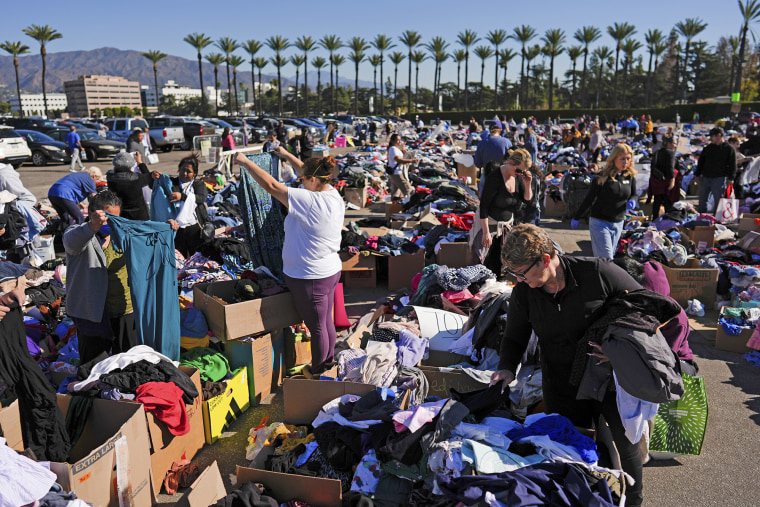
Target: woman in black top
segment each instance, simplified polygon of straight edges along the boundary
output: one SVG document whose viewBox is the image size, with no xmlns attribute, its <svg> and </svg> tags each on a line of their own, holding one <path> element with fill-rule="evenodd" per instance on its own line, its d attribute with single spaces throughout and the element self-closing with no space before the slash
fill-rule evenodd
<svg viewBox="0 0 760 507">
<path fill-rule="evenodd" d="M 636 174 L 633 159 L 633 151 L 627 144 L 621 143 L 613 149 L 598 177 L 594 181 L 585 199 L 581 204 L 572 220 L 571 227 L 575 230 L 578 226 L 578 220 L 590 209 L 589 227 L 593 252 L 596 257 L 613 259 L 621 235 L 626 211 L 634 209 L 637 204 L 636 182 L 635 178 Z"/>
<path fill-rule="evenodd" d="M 675 185 L 675 166 L 676 160 L 675 155 L 676 141 L 672 138 L 664 139 L 662 148 L 655 152 L 651 166 L 651 172 L 649 182 L 649 191 L 653 197 L 652 220 L 657 219 L 660 213 L 660 207 L 664 205 L 666 214 L 672 205 L 670 195 Z"/>
<path fill-rule="evenodd" d="M 533 332 L 537 335 L 541 352 L 543 377 L 542 386 L 547 413 L 558 413 L 568 418 L 577 426 L 585 428 L 599 427 L 599 419 L 602 414 L 610 428 L 624 470 L 634 478 L 635 484 L 626 489 L 626 506 L 639 506 L 642 501 L 642 462 L 638 444 L 631 443 L 626 436 L 617 406 L 615 390 L 608 391 L 602 401 L 576 399 L 578 387 L 569 383 L 576 351 L 588 328 L 598 317 L 598 312 L 609 299 L 627 292 L 641 289 L 640 285 L 623 270 L 609 260 L 584 257 L 571 257 L 558 254 L 549 235 L 540 228 L 526 223 L 515 227 L 505 241 L 502 259 L 508 271 L 518 280 L 510 299 L 506 333 L 501 341 L 499 368 L 491 377 L 491 384 L 502 383 L 503 391 L 515 377 L 516 371 Z M 600 362 L 607 359 L 598 351 L 591 354 Z"/>
<path fill-rule="evenodd" d="M 532 183 L 533 176 L 529 169 L 532 165 L 532 157 L 526 149 L 516 149 L 506 154 L 498 171 L 492 171 L 485 179 L 479 210 L 479 228 L 476 228 L 472 242 L 473 253 L 478 262 L 482 262 L 498 276 L 501 271 L 501 241 L 494 241 L 492 235 L 503 239 L 503 232 L 492 225 L 489 228 L 489 218 L 492 223 L 505 223 L 507 228 L 511 228 L 514 222 L 515 214 L 519 212 L 525 204 L 531 201 L 533 196 Z"/>
</svg>

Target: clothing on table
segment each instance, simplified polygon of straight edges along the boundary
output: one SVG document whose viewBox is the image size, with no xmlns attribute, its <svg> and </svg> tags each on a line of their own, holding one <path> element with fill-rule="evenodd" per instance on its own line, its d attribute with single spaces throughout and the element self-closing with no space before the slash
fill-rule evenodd
<svg viewBox="0 0 760 507">
<path fill-rule="evenodd" d="M 141 361 L 154 365 L 156 365 L 162 361 L 166 361 L 176 368 L 177 363 L 146 345 L 138 345 L 125 352 L 113 355 L 102 360 L 95 364 L 90 371 L 87 378 L 77 384 L 74 388 L 75 391 L 88 389 L 98 382 L 100 377 L 115 370 L 120 369 Z"/>
<path fill-rule="evenodd" d="M 177 277 L 173 232 L 168 224 L 151 222 L 136 222 L 108 214 L 114 248 L 124 253 L 126 257 L 133 303 L 138 332 L 144 342 L 173 360 L 178 359 L 180 350 L 180 328 Z"/>
<path fill-rule="evenodd" d="M 368 453 L 363 456 L 356 468 L 352 482 L 351 491 L 357 491 L 366 494 L 370 494 L 374 493 L 380 478 L 382 471 L 374 449 L 371 449 Z"/>
<path fill-rule="evenodd" d="M 406 429 L 412 432 L 419 430 L 425 424 L 431 421 L 436 417 L 448 400 L 444 399 L 439 401 L 421 404 L 407 410 L 394 413 L 392 417 L 396 431 L 400 432 Z"/>
<path fill-rule="evenodd" d="M 37 363 L 28 352 L 22 311 L 17 304 L 12 304 L 9 311 L 0 322 L 0 376 L 9 386 L 13 386 L 18 397 L 24 446 L 32 449 L 38 459 L 62 462 L 68 458 L 70 447 L 69 438 L 66 430 L 63 416 L 58 406 L 55 391 Z"/>
<path fill-rule="evenodd" d="M 557 442 L 574 447 L 586 463 L 592 464 L 598 461 L 598 455 L 596 451 L 596 443 L 590 438 L 580 433 L 569 419 L 559 414 L 536 414 L 526 417 L 524 428 L 508 431 L 506 436 L 514 441 L 518 441 L 526 436 L 537 435 L 545 435 Z"/>
<path fill-rule="evenodd" d="M 374 385 L 378 387 L 387 387 L 391 385 L 395 378 L 398 372 L 396 364 L 397 349 L 394 342 L 379 342 L 369 341 L 366 348 L 367 358 L 359 367 L 348 373 L 345 379 L 347 381 L 359 382 Z"/>
<path fill-rule="evenodd" d="M 545 457 L 538 455 L 530 455 L 524 457 L 497 446 L 491 446 L 469 439 L 467 439 L 462 442 L 461 452 L 462 460 L 473 465 L 474 468 L 481 474 L 492 474 L 515 470 L 526 466 L 531 465 L 545 461 Z"/>
<path fill-rule="evenodd" d="M 169 431 L 176 436 L 184 435 L 190 431 L 190 426 L 183 398 L 183 390 L 172 382 L 149 382 L 139 386 L 136 390 L 136 401 L 142 403 L 146 411 L 153 412 L 157 418 L 166 424 Z"/>
<path fill-rule="evenodd" d="M 5 438 L 0 437 L 0 483 L 2 487 L 0 491 L 0 505 L 11 507 L 33 504 L 44 497 L 55 483 L 57 476 L 43 465 L 17 452 L 8 446 Z"/>
<path fill-rule="evenodd" d="M 283 251 L 284 221 L 280 208 L 280 204 L 254 180 L 247 170 L 241 168 L 241 180 L 237 190 L 237 196 L 242 214 L 251 258 L 254 265 L 268 267 L 276 276 L 281 277 L 283 273 Z M 267 173 L 272 173 L 272 155 L 267 153 L 246 156 Z M 298 245 L 294 250 L 300 250 L 302 246 Z"/>
<path fill-rule="evenodd" d="M 217 382 L 225 378 L 230 371 L 229 363 L 225 355 L 212 349 L 199 347 L 183 353 L 180 358 L 180 365 L 195 368 L 199 370 L 201 379 L 207 381 Z"/>
<path fill-rule="evenodd" d="M 99 381 L 101 385 L 117 388 L 123 393 L 136 393 L 139 386 L 150 382 L 167 383 L 173 383 L 183 391 L 183 400 L 190 405 L 199 394 L 195 385 L 190 377 L 176 367 L 170 362 L 161 360 L 158 364 L 153 364 L 148 361 L 138 361 L 100 376 Z"/>
</svg>

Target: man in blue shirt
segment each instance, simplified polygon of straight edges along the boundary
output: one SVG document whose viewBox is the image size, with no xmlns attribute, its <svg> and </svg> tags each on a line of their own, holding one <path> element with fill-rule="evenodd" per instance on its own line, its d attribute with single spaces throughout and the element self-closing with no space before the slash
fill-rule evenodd
<svg viewBox="0 0 760 507">
<path fill-rule="evenodd" d="M 81 138 L 76 132 L 76 127 L 72 125 L 70 128 L 70 132 L 65 136 L 65 141 L 71 153 L 71 159 L 70 172 L 75 172 L 75 164 L 78 163 L 82 171 L 85 167 L 81 160 L 81 154 L 84 150 L 81 144 Z"/>
<path fill-rule="evenodd" d="M 483 140 L 478 145 L 474 157 L 474 162 L 475 166 L 482 170 L 480 178 L 479 189 L 482 193 L 482 186 L 486 177 L 494 168 L 499 167 L 507 151 L 512 148 L 512 144 L 510 140 L 501 136 L 502 125 L 500 121 L 493 123 L 491 128 L 489 137 Z"/>
</svg>

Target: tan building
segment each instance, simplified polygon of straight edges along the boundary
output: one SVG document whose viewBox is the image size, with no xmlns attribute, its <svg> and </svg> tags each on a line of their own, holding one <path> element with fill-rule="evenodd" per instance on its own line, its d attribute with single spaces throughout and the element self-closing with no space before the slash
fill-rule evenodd
<svg viewBox="0 0 760 507">
<path fill-rule="evenodd" d="M 70 114 L 74 117 L 87 117 L 91 115 L 93 110 L 98 108 L 102 111 L 106 107 L 117 107 L 126 106 L 132 108 L 142 108 L 139 82 L 129 81 L 122 77 L 94 75 L 84 75 L 75 80 L 64 82 L 64 89 L 68 102 Z"/>
</svg>

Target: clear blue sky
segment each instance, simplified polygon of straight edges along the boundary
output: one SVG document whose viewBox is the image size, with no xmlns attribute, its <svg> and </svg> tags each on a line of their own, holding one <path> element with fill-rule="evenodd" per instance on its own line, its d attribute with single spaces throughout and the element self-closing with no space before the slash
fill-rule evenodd
<svg viewBox="0 0 760 507">
<path fill-rule="evenodd" d="M 629 22 L 637 28 L 636 38 L 643 43 L 644 33 L 651 28 L 658 28 L 667 34 L 675 23 L 689 17 L 699 17 L 709 25 L 698 38 L 714 46 L 720 37 L 738 33 L 742 22 L 736 0 L 642 0 L 635 2 L 608 2 L 593 0 L 569 0 L 470 2 L 463 0 L 388 0 L 376 2 L 352 1 L 285 0 L 261 2 L 235 0 L 215 1 L 182 0 L 124 1 L 84 0 L 38 0 L 30 2 L 3 0 L 0 7 L 0 39 L 5 40 L 20 40 L 28 44 L 33 52 L 39 52 L 38 43 L 22 33 L 22 29 L 32 24 L 48 24 L 63 34 L 63 38 L 48 44 L 48 52 L 95 49 L 106 46 L 144 51 L 154 49 L 173 55 L 195 59 L 195 50 L 181 39 L 191 32 L 201 32 L 216 40 L 226 35 L 241 41 L 252 39 L 263 41 L 273 35 L 282 35 L 292 41 L 298 36 L 309 35 L 317 39 L 327 34 L 338 34 L 344 41 L 358 35 L 369 41 L 379 32 L 393 37 L 398 47 L 393 49 L 404 52 L 406 48 L 398 42 L 398 36 L 407 29 L 419 31 L 425 43 L 437 35 L 445 38 L 454 50 L 457 33 L 469 27 L 484 38 L 489 30 L 502 28 L 511 33 L 514 27 L 524 24 L 533 26 L 541 36 L 549 28 L 562 28 L 566 33 L 569 45 L 573 44 L 572 34 L 581 26 L 592 25 L 601 28 L 605 35 L 595 44 L 612 46 L 613 41 L 606 33 L 606 27 L 615 22 Z M 420 65 L 420 86 L 430 86 L 434 65 L 431 60 Z M 443 70 L 443 81 L 456 81 L 456 65 L 449 60 Z M 479 80 L 480 60 L 471 54 L 470 81 Z M 360 69 L 360 79 L 372 81 L 372 67 L 365 62 Z M 485 82 L 493 83 L 494 59 L 486 61 Z M 559 73 L 570 67 L 566 55 L 561 55 L 555 62 Z M 510 63 L 509 80 L 514 79 L 519 73 L 519 57 Z M 354 77 L 353 64 L 348 62 L 340 69 L 341 77 Z M 407 82 L 407 61 L 399 67 L 399 84 Z M 385 76 L 392 75 L 393 65 L 386 59 Z M 291 64 L 282 69 L 285 76 L 295 75 Z M 269 57 L 271 53 L 266 47 L 258 54 Z M 517 43 L 510 40 L 506 46 L 518 49 Z M 316 54 L 327 54 L 321 49 L 311 54 L 310 59 Z M 285 51 L 286 56 L 293 54 L 295 49 Z"/>
</svg>

